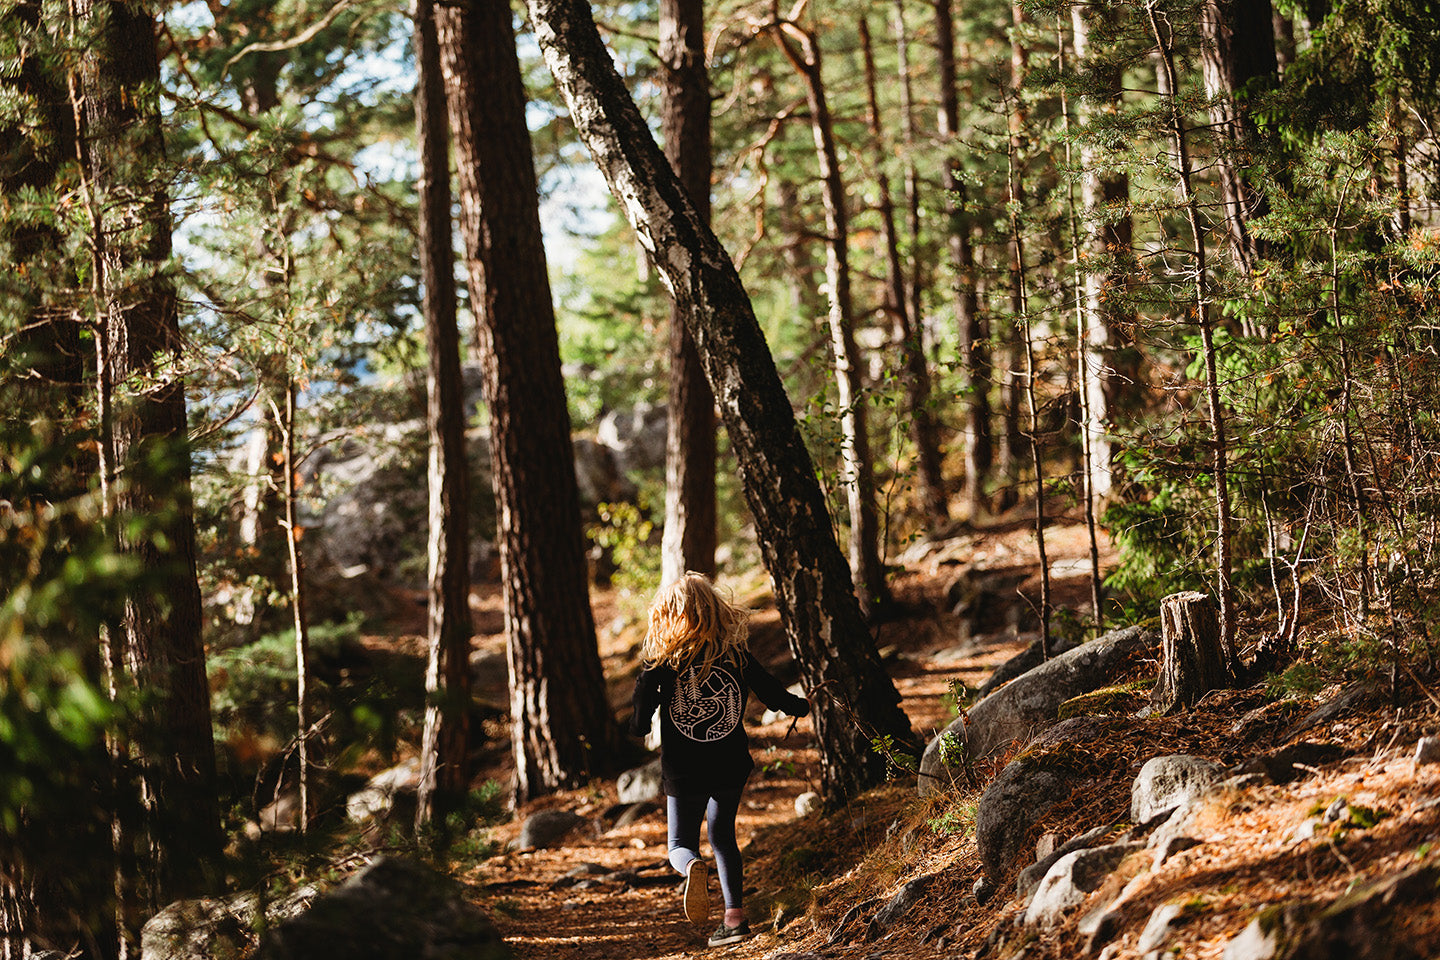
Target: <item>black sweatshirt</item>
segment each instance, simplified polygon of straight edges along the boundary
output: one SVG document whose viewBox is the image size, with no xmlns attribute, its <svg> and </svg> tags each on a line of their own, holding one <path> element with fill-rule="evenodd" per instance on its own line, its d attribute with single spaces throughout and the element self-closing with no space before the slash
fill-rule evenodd
<svg viewBox="0 0 1440 960">
<path fill-rule="evenodd" d="M 713 794 L 722 790 L 742 788 L 753 766 L 742 720 L 748 695 L 752 690 L 767 707 L 798 717 L 810 712 L 807 699 L 792 694 L 746 651 L 741 662 L 719 661 L 702 678 L 700 668 L 690 667 L 680 673 L 668 666 L 646 667 L 635 680 L 631 733 L 644 736 L 656 709 L 661 707 L 661 761 L 663 782 L 667 795 Z"/>
</svg>

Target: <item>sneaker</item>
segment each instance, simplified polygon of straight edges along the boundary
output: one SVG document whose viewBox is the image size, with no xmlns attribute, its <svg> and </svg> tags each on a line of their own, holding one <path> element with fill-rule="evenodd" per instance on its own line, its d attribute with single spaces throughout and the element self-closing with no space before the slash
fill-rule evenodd
<svg viewBox="0 0 1440 960">
<path fill-rule="evenodd" d="M 702 924 L 708 919 L 710 907 L 708 885 L 708 868 L 704 860 L 696 859 L 691 862 L 687 869 L 683 898 L 685 916 L 691 923 Z"/>
<path fill-rule="evenodd" d="M 748 922 L 742 922 L 738 927 L 729 927 L 722 922 L 718 929 L 711 935 L 708 941 L 708 947 L 715 947 L 737 943 L 750 937 L 751 933 Z"/>
</svg>

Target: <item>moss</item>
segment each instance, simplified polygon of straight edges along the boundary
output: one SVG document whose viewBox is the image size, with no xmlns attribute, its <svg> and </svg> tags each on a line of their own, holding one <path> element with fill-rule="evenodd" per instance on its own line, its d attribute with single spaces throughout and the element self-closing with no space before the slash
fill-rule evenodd
<svg viewBox="0 0 1440 960">
<path fill-rule="evenodd" d="M 1057 716 L 1061 720 L 1079 716 L 1132 713 L 1142 705 L 1150 689 L 1154 686 L 1155 680 L 1150 678 L 1102 688 L 1067 700 L 1058 707 Z"/>
</svg>

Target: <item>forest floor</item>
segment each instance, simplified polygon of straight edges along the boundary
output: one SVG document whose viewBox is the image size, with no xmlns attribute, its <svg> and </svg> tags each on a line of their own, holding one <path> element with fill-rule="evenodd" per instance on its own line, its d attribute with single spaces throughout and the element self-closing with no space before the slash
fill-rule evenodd
<svg viewBox="0 0 1440 960">
<path fill-rule="evenodd" d="M 1126 893 L 1114 958 L 1140 957 L 1137 940 L 1154 907 L 1171 902 L 1183 907 L 1168 944 L 1187 958 L 1217 958 L 1263 906 L 1301 899 L 1327 902 L 1420 862 L 1440 864 L 1440 765 L 1417 766 L 1411 759 L 1418 737 L 1437 733 L 1440 700 L 1416 684 L 1396 707 L 1387 691 L 1374 691 L 1349 711 L 1299 731 L 1297 721 L 1347 688 L 1335 685 L 1308 696 L 1272 694 L 1265 685 L 1213 694 L 1188 714 L 1138 720 L 1130 709 L 1102 719 L 1114 730 L 1093 752 L 1094 781 L 1043 819 L 1041 829 L 1061 839 L 1128 818 L 1131 780 L 1148 757 L 1189 752 L 1231 765 L 1302 738 L 1337 745 L 1342 754 L 1293 783 L 1228 790 L 1208 804 L 1197 828 L 1203 843 L 1149 872 Z M 971 891 L 981 872 L 972 829 L 978 796 L 1002 763 L 977 771 L 976 784 L 921 800 L 911 774 L 829 813 L 797 817 L 794 798 L 817 785 L 818 762 L 809 721 L 763 724 L 753 703 L 747 724 L 757 768 L 746 790 L 737 826 L 746 865 L 747 908 L 754 938 L 725 950 L 731 957 L 792 960 L 1009 956 L 1069 958 L 1086 955 L 1073 915 L 1054 931 L 1016 935 L 1013 882 L 982 905 Z M 503 852 L 479 862 L 454 862 L 520 960 L 672 960 L 708 952 L 705 940 L 720 918 L 717 892 L 708 925 L 690 925 L 682 916 L 679 881 L 666 862 L 665 814 L 658 810 L 627 826 L 605 828 L 618 796 L 612 780 L 526 805 L 492 833 L 502 849 L 514 839 L 525 816 L 551 806 L 575 811 L 591 822 L 547 849 Z M 879 645 L 915 730 L 927 741 L 955 716 L 952 683 L 973 689 L 1034 636 L 1016 632 L 1013 600 L 968 621 L 948 611 L 947 592 L 961 565 L 1032 577 L 1037 562 L 1030 532 L 1018 523 L 913 549 L 895 590 L 907 613 L 880 629 Z M 642 627 L 639 601 L 611 591 L 597 594 L 595 605 L 606 669 L 619 715 L 625 717 Z M 1088 542 L 1079 523 L 1059 522 L 1046 534 L 1059 604 L 1085 607 Z M 1440 956 L 1440 906 L 1431 897 L 1388 919 L 1382 937 L 1416 946 L 1416 956 Z M 788 656 L 774 609 L 759 609 L 751 641 L 758 655 L 787 681 Z M 1296 831 L 1340 797 L 1375 816 L 1374 825 L 1348 822 L 1299 840 Z M 498 596 L 482 592 L 476 596 L 480 646 L 504 650 Z M 893 923 L 870 922 L 879 908 L 910 879 L 928 878 L 922 898 Z M 496 720 L 488 777 L 508 777 L 503 724 Z M 1108 883 L 1120 884 L 1146 869 L 1128 861 Z"/>
</svg>

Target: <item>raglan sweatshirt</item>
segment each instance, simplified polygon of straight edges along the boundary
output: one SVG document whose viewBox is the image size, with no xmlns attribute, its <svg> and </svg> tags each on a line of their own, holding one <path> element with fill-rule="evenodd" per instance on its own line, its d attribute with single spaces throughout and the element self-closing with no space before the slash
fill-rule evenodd
<svg viewBox="0 0 1440 960">
<path fill-rule="evenodd" d="M 665 665 L 644 668 L 635 683 L 631 732 L 639 737 L 647 732 L 656 709 L 661 714 L 661 762 L 663 783 L 667 795 L 682 796 L 741 788 L 754 766 L 742 720 L 749 694 L 752 690 L 767 707 L 798 717 L 808 714 L 810 706 L 806 699 L 792 694 L 747 651 L 740 662 L 722 661 L 712 665 L 707 675 L 697 666 L 679 671 Z"/>
</svg>

